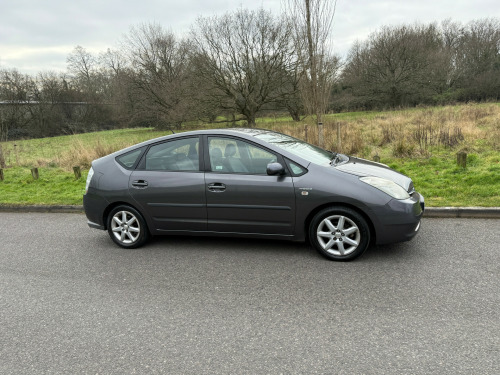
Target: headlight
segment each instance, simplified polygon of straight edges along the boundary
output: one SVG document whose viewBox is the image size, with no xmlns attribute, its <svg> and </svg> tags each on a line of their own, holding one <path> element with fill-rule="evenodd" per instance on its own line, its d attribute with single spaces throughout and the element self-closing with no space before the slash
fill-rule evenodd
<svg viewBox="0 0 500 375">
<path fill-rule="evenodd" d="M 360 180 L 384 192 L 392 197 L 396 199 L 406 199 L 410 197 L 408 193 L 404 188 L 392 181 L 383 178 L 375 177 L 361 177 Z"/>
<path fill-rule="evenodd" d="M 86 181 L 85 192 L 85 194 L 87 194 L 91 179 L 92 179 L 94 172 L 92 166 L 89 170 Z"/>
</svg>

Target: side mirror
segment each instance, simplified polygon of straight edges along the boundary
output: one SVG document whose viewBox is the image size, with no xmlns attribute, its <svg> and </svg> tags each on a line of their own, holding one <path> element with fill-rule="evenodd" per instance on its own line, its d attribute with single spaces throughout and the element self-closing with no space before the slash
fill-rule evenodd
<svg viewBox="0 0 500 375">
<path fill-rule="evenodd" d="M 285 174 L 285 170 L 283 166 L 279 163 L 277 162 L 273 162 L 275 163 L 269 163 L 267 166 L 267 174 L 271 176 L 279 175 L 283 175 Z"/>
</svg>

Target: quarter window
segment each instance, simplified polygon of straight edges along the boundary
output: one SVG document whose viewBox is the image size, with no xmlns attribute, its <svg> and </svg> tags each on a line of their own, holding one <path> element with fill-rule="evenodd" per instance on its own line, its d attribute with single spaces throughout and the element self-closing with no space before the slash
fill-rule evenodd
<svg viewBox="0 0 500 375">
<path fill-rule="evenodd" d="M 307 171 L 306 169 L 295 163 L 287 160 L 288 165 L 294 176 L 300 176 L 306 173 Z"/>
<path fill-rule="evenodd" d="M 134 150 L 122 155 L 118 156 L 116 159 L 122 166 L 129 169 L 133 167 L 144 149 L 145 148 L 141 148 Z"/>
</svg>

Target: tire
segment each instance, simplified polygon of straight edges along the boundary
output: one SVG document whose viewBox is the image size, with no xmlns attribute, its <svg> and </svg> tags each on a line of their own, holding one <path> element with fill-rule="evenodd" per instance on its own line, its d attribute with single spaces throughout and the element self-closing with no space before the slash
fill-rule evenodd
<svg viewBox="0 0 500 375">
<path fill-rule="evenodd" d="M 312 219 L 309 229 L 309 238 L 312 246 L 322 255 L 328 259 L 338 261 L 350 261 L 360 256 L 368 248 L 370 241 L 370 231 L 366 220 L 358 213 L 350 208 L 340 207 L 329 207 L 318 212 Z"/>
<path fill-rule="evenodd" d="M 120 247 L 129 249 L 141 247 L 148 239 L 149 235 L 148 228 L 142 215 L 135 209 L 126 205 L 121 205 L 116 207 L 108 214 L 107 225 L 109 235 L 114 242 Z"/>
</svg>

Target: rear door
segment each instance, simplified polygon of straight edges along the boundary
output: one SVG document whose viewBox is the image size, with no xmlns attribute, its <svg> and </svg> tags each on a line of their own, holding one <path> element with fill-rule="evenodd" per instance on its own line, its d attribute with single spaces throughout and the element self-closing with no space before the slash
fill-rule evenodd
<svg viewBox="0 0 500 375">
<path fill-rule="evenodd" d="M 281 156 L 262 147 L 242 139 L 236 138 L 216 136 L 209 136 L 207 140 L 207 149 L 205 153 L 208 169 L 205 176 L 206 184 L 208 230 L 217 232 L 292 235 L 294 230 L 295 214 L 295 196 L 292 178 L 288 176 L 269 176 L 266 172 L 267 164 L 274 161 L 279 161 L 283 163 Z"/>
<path fill-rule="evenodd" d="M 131 175 L 129 182 L 129 192 L 141 208 L 150 218 L 154 224 L 156 230 L 165 231 L 206 231 L 207 214 L 206 207 L 204 174 L 200 169 L 200 137 L 186 137 L 156 144 L 150 147 L 136 170 Z"/>
</svg>

